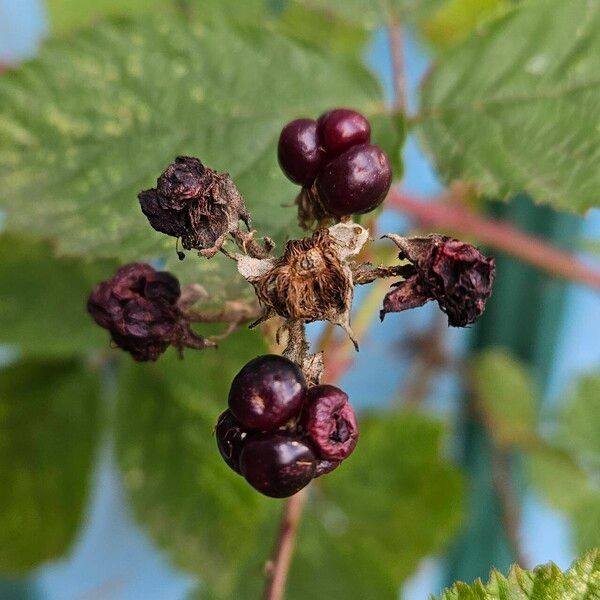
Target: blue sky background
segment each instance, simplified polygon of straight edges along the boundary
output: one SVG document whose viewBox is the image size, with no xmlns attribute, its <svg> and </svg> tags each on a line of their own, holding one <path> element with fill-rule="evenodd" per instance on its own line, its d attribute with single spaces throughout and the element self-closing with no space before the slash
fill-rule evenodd
<svg viewBox="0 0 600 600">
<path fill-rule="evenodd" d="M 33 578 L 34 585 L 43 600 L 77 600 L 92 599 L 115 600 L 177 600 L 184 597 L 193 585 L 193 580 L 171 568 L 166 558 L 133 522 L 113 460 L 111 443 L 108 439 L 99 455 L 92 496 L 85 523 L 69 556 L 62 560 L 40 568 Z M 406 314 L 394 315 L 395 327 L 379 328 L 376 324 L 361 346 L 361 355 L 356 368 L 346 376 L 343 386 L 360 407 L 387 402 L 392 398 L 407 370 L 397 353 L 398 331 L 415 330 L 427 326 L 435 308 L 431 306 Z M 597 294 L 577 286 L 570 286 L 560 340 L 547 396 L 547 405 L 551 406 L 575 375 L 600 365 L 600 300 Z M 522 535 L 526 552 L 535 564 L 552 560 L 562 567 L 568 566 L 574 556 L 567 521 L 530 494 L 524 499 Z M 33 55 L 46 30 L 43 5 L 36 0 L 0 0 L 0 62 L 10 63 Z M 434 194 L 442 189 L 429 164 L 411 138 L 405 148 L 405 188 L 422 195 Z M 444 575 L 441 562 L 432 558 L 424 560 L 419 570 L 404 588 L 402 595 L 405 600 L 426 600 L 428 593 L 437 593 Z M 406 57 L 408 70 L 409 104 L 415 106 L 417 84 L 428 65 L 428 57 L 409 35 L 406 41 Z M 389 96 L 391 92 L 391 69 L 385 34 L 379 33 L 374 38 L 367 56 L 368 62 L 380 75 Z M 432 407 L 439 413 L 451 413 L 455 405 L 456 384 L 449 377 L 442 377 L 436 383 Z M 600 211 L 594 210 L 585 219 L 583 237 L 600 239 Z M 402 231 L 409 224 L 396 213 L 384 213 L 382 230 Z M 451 343 L 458 347 L 465 343 L 464 333 L 452 330 Z"/>
</svg>

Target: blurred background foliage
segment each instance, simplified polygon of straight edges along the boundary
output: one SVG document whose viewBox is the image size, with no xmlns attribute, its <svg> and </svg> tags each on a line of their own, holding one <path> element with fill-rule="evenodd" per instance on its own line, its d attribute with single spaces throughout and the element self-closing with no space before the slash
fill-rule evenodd
<svg viewBox="0 0 600 600">
<path fill-rule="evenodd" d="M 279 503 L 259 497 L 225 468 L 214 446 L 212 427 L 225 404 L 229 382 L 242 364 L 267 348 L 257 332 L 238 331 L 215 352 L 188 353 L 182 362 L 171 352 L 154 365 L 139 365 L 109 349 L 106 337 L 84 313 L 89 288 L 125 261 L 152 260 L 170 269 L 185 283 L 201 281 L 214 304 L 247 296 L 230 264 L 220 259 L 176 261 L 173 242 L 148 228 L 135 198 L 177 154 L 196 154 L 212 167 L 229 172 L 247 200 L 257 230 L 281 242 L 299 234 L 290 204 L 296 192 L 277 167 L 275 147 L 280 128 L 288 120 L 344 104 L 365 112 L 373 124 L 373 137 L 391 156 L 397 182 L 403 174 L 402 154 L 408 131 L 418 136 L 445 183 L 461 178 L 476 182 L 483 193 L 476 210 L 508 214 L 487 200 L 524 190 L 551 207 L 581 214 L 597 203 L 600 147 L 598 69 L 600 65 L 600 5 L 590 0 L 505 0 L 249 0 L 241 3 L 227 0 L 47 0 L 50 34 L 35 58 L 0 76 L 0 202 L 4 226 L 0 242 L 0 342 L 5 347 L 5 366 L 0 372 L 0 575 L 12 579 L 69 553 L 81 529 L 93 471 L 105 448 L 114 453 L 135 520 L 173 566 L 194 577 L 194 598 L 258 598 L 277 523 Z M 401 389 L 394 404 L 362 400 L 360 449 L 342 469 L 314 483 L 303 521 L 286 597 L 390 600 L 427 555 L 444 553 L 474 523 L 472 489 L 479 469 L 493 475 L 499 464 L 517 489 L 533 489 L 571 520 L 578 551 L 600 546 L 600 374 L 591 372 L 573 381 L 553 410 L 540 412 L 546 379 L 537 356 L 551 357 L 558 333 L 562 285 L 502 260 L 497 293 L 481 327 L 471 337 L 471 354 L 433 364 L 461 379 L 458 422 Z M 436 64 L 424 83 L 420 107 L 407 117 L 391 109 L 380 81 L 365 63 L 365 48 L 390 20 L 409 26 Z M 469 418 L 484 432 L 491 454 L 476 469 L 455 459 Z M 513 203 L 505 211 L 527 213 L 526 226 L 550 238 L 554 212 Z M 484 576 L 493 564 L 505 565 L 497 553 L 473 549 L 480 563 L 467 575 Z M 481 496 L 489 521 L 472 535 L 485 538 L 487 528 L 505 526 Z M 537 306 L 556 297 L 556 320 L 540 321 Z M 410 351 L 414 373 L 423 355 L 398 332 L 392 335 Z M 580 217 L 566 217 L 559 230 L 575 232 Z M 522 323 L 519 311 L 526 305 L 538 314 Z M 575 234 L 560 241 L 573 246 Z"/>
</svg>

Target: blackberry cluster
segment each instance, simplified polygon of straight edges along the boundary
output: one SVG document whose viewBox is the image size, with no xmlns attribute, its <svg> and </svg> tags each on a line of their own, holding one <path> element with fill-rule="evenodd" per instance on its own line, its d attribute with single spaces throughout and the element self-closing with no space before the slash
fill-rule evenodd
<svg viewBox="0 0 600 600">
<path fill-rule="evenodd" d="M 386 153 L 379 147 L 370 143 L 371 128 L 367 119 L 362 114 L 349 109 L 341 108 L 326 112 L 316 120 L 303 118 L 292 121 L 284 127 L 279 138 L 278 151 L 279 164 L 287 177 L 292 181 L 302 186 L 307 195 L 316 206 L 311 206 L 311 215 L 318 217 L 338 217 L 369 212 L 381 204 L 391 186 L 392 170 Z"/>
<path fill-rule="evenodd" d="M 218 448 L 227 465 L 241 475 L 258 491 L 270 497 L 281 498 L 291 496 L 303 488 L 314 478 L 333 470 L 353 452 L 358 439 L 358 429 L 355 415 L 346 394 L 338 388 L 330 385 L 318 385 L 309 388 L 300 368 L 287 358 L 276 355 L 263 355 L 252 360 L 244 366 L 234 379 L 229 392 L 228 409 L 219 417 L 215 430 Z"/>
</svg>

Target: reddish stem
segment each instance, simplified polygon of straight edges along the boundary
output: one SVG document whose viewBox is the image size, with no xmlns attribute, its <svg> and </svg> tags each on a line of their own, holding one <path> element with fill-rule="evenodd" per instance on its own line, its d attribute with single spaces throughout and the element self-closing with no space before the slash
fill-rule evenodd
<svg viewBox="0 0 600 600">
<path fill-rule="evenodd" d="M 283 600 L 285 587 L 293 553 L 297 531 L 306 499 L 306 488 L 288 499 L 285 504 L 279 530 L 279 533 L 272 561 L 267 564 L 268 578 L 264 596 L 264 600 Z"/>
<path fill-rule="evenodd" d="M 480 242 L 533 265 L 555 276 L 580 283 L 600 291 L 600 273 L 590 268 L 572 254 L 560 250 L 541 239 L 523 232 L 507 222 L 499 220 L 493 220 L 477 215 L 459 204 L 428 200 L 407 194 L 399 189 L 392 189 L 388 197 L 388 205 L 402 212 L 424 228 L 449 231 L 477 238 Z"/>
</svg>

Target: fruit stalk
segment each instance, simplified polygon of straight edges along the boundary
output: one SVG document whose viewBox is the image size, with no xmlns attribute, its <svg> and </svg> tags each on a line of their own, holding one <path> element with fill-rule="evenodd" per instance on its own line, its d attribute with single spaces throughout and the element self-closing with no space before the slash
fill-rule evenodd
<svg viewBox="0 0 600 600">
<path fill-rule="evenodd" d="M 294 548 L 296 535 L 306 499 L 306 487 L 286 501 L 284 508 L 272 561 L 267 564 L 267 583 L 263 600 L 283 600 L 285 588 Z"/>
</svg>

